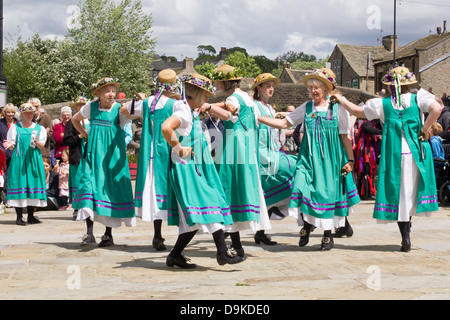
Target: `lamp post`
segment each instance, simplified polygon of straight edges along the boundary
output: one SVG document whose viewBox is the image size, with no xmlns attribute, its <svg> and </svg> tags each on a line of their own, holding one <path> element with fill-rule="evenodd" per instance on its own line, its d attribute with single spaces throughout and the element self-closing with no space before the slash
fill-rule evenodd
<svg viewBox="0 0 450 320">
<path fill-rule="evenodd" d="M 0 107 L 4 107 L 6 105 L 7 101 L 8 88 L 7 79 L 3 74 L 3 19 L 3 0 L 0 0 Z"/>
<path fill-rule="evenodd" d="M 393 60 L 393 64 L 392 68 L 394 68 L 398 67 L 398 64 L 396 60 L 397 41 L 397 20 L 396 22 L 397 16 L 397 0 L 394 0 L 394 37 L 393 42 L 394 40 Z"/>
</svg>

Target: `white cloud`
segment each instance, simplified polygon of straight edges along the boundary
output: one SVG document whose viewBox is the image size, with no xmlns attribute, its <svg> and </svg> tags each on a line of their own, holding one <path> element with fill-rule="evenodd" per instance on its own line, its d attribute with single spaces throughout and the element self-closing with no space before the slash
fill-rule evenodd
<svg viewBox="0 0 450 320">
<path fill-rule="evenodd" d="M 322 58 L 331 53 L 336 43 L 376 45 L 379 37 L 393 33 L 393 1 L 379 0 L 364 1 L 352 0 L 303 1 L 293 0 L 228 0 L 224 1 L 198 0 L 142 0 L 144 10 L 154 16 L 153 34 L 158 40 L 156 49 L 157 53 L 178 56 L 197 57 L 197 45 L 212 45 L 218 50 L 222 47 L 244 47 L 251 55 L 265 55 L 272 59 L 290 50 L 301 51 Z M 67 20 L 70 15 L 66 12 L 69 6 L 78 4 L 78 0 L 46 0 L 37 2 L 29 0 L 15 0 L 4 3 L 4 32 L 15 34 L 19 25 L 23 39 L 30 37 L 37 31 L 44 37 L 57 35 L 62 36 L 67 33 Z M 403 45 L 436 30 L 436 26 L 442 25 L 449 7 L 448 0 L 434 0 L 429 2 L 440 6 L 402 0 L 398 2 L 397 13 L 399 44 Z M 368 6 L 379 6 L 381 15 L 381 30 L 372 30 L 367 27 L 367 21 L 370 15 L 367 11 Z"/>
</svg>

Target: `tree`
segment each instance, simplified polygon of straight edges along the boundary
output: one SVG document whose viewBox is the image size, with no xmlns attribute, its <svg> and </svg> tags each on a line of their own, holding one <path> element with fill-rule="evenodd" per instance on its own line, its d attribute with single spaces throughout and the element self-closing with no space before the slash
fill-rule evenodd
<svg viewBox="0 0 450 320">
<path fill-rule="evenodd" d="M 117 5 L 115 0 L 80 0 L 79 7 L 80 11 L 78 24 L 79 28 L 70 29 L 67 37 L 71 42 L 75 55 L 83 59 L 83 68 L 86 73 L 84 85 L 86 88 L 101 78 L 106 77 L 117 77 L 121 82 L 122 87 L 125 92 L 133 93 L 146 90 L 150 87 L 151 83 L 148 72 L 148 68 L 151 63 L 150 57 L 153 56 L 156 41 L 152 36 L 151 30 L 153 22 L 152 14 L 144 14 L 141 0 L 122 0 Z"/>
<path fill-rule="evenodd" d="M 253 58 L 260 68 L 261 69 L 261 73 L 272 73 L 273 71 L 274 70 L 278 68 L 278 66 L 277 62 L 274 61 L 269 59 L 265 56 L 253 56 Z"/>
<path fill-rule="evenodd" d="M 196 71 L 197 72 L 202 75 L 207 76 L 211 74 L 216 67 L 216 65 L 212 63 L 208 62 L 198 65 L 194 67 Z"/>
<path fill-rule="evenodd" d="M 240 51 L 236 51 L 228 56 L 225 63 L 240 69 L 240 70 L 244 72 L 244 77 L 254 78 L 261 74 L 261 69 L 252 57 L 248 56 L 244 53 Z"/>
</svg>

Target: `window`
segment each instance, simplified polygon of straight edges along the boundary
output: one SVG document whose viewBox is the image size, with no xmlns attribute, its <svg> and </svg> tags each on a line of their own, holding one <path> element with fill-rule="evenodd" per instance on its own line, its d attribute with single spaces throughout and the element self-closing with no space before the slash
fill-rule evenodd
<svg viewBox="0 0 450 320">
<path fill-rule="evenodd" d="M 360 85 L 359 78 L 355 78 L 353 79 L 352 80 L 352 88 L 359 89 L 360 87 Z"/>
<path fill-rule="evenodd" d="M 334 75 L 338 75 L 340 74 L 341 64 L 339 60 L 335 60 L 334 62 L 333 60 L 333 68 L 332 68 L 334 73 L 336 74 Z"/>
</svg>

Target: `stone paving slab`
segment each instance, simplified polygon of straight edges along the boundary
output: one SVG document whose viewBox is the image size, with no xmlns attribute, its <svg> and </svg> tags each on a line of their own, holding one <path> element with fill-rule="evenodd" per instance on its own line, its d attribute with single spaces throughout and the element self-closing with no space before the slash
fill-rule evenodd
<svg viewBox="0 0 450 320">
<path fill-rule="evenodd" d="M 157 252 L 151 248 L 152 224 L 139 221 L 136 228 L 123 227 L 112 231 L 116 245 L 110 248 L 99 248 L 94 245 L 87 247 L 80 247 L 81 237 L 85 231 L 84 222 L 71 221 L 72 211 L 55 211 L 37 213 L 43 224 L 22 227 L 15 225 L 15 215 L 10 208 L 8 214 L 0 215 L 0 300 L 133 300 L 159 301 L 174 300 L 225 300 L 229 301 L 252 300 L 450 300 L 450 211 L 444 207 L 430 218 L 414 218 L 412 230 L 412 252 L 400 253 L 400 235 L 396 224 L 380 225 L 372 218 L 373 201 L 359 204 L 349 219 L 356 233 L 352 238 L 335 239 L 335 248 L 328 252 L 319 252 L 321 230 L 316 230 L 311 236 L 309 246 L 302 248 L 298 247 L 299 228 L 293 218 L 272 222 L 273 229 L 267 232 L 280 244 L 271 247 L 254 244 L 252 233 L 243 232 L 241 236 L 246 253 L 247 260 L 237 265 L 219 266 L 215 259 L 215 248 L 211 235 L 197 235 L 184 253 L 200 267 L 194 270 L 184 270 L 166 267 L 165 262 L 168 252 Z M 178 232 L 177 228 L 163 225 L 163 234 L 169 249 L 174 245 Z M 96 224 L 94 228 L 98 243 L 104 230 L 102 225 Z"/>
</svg>

